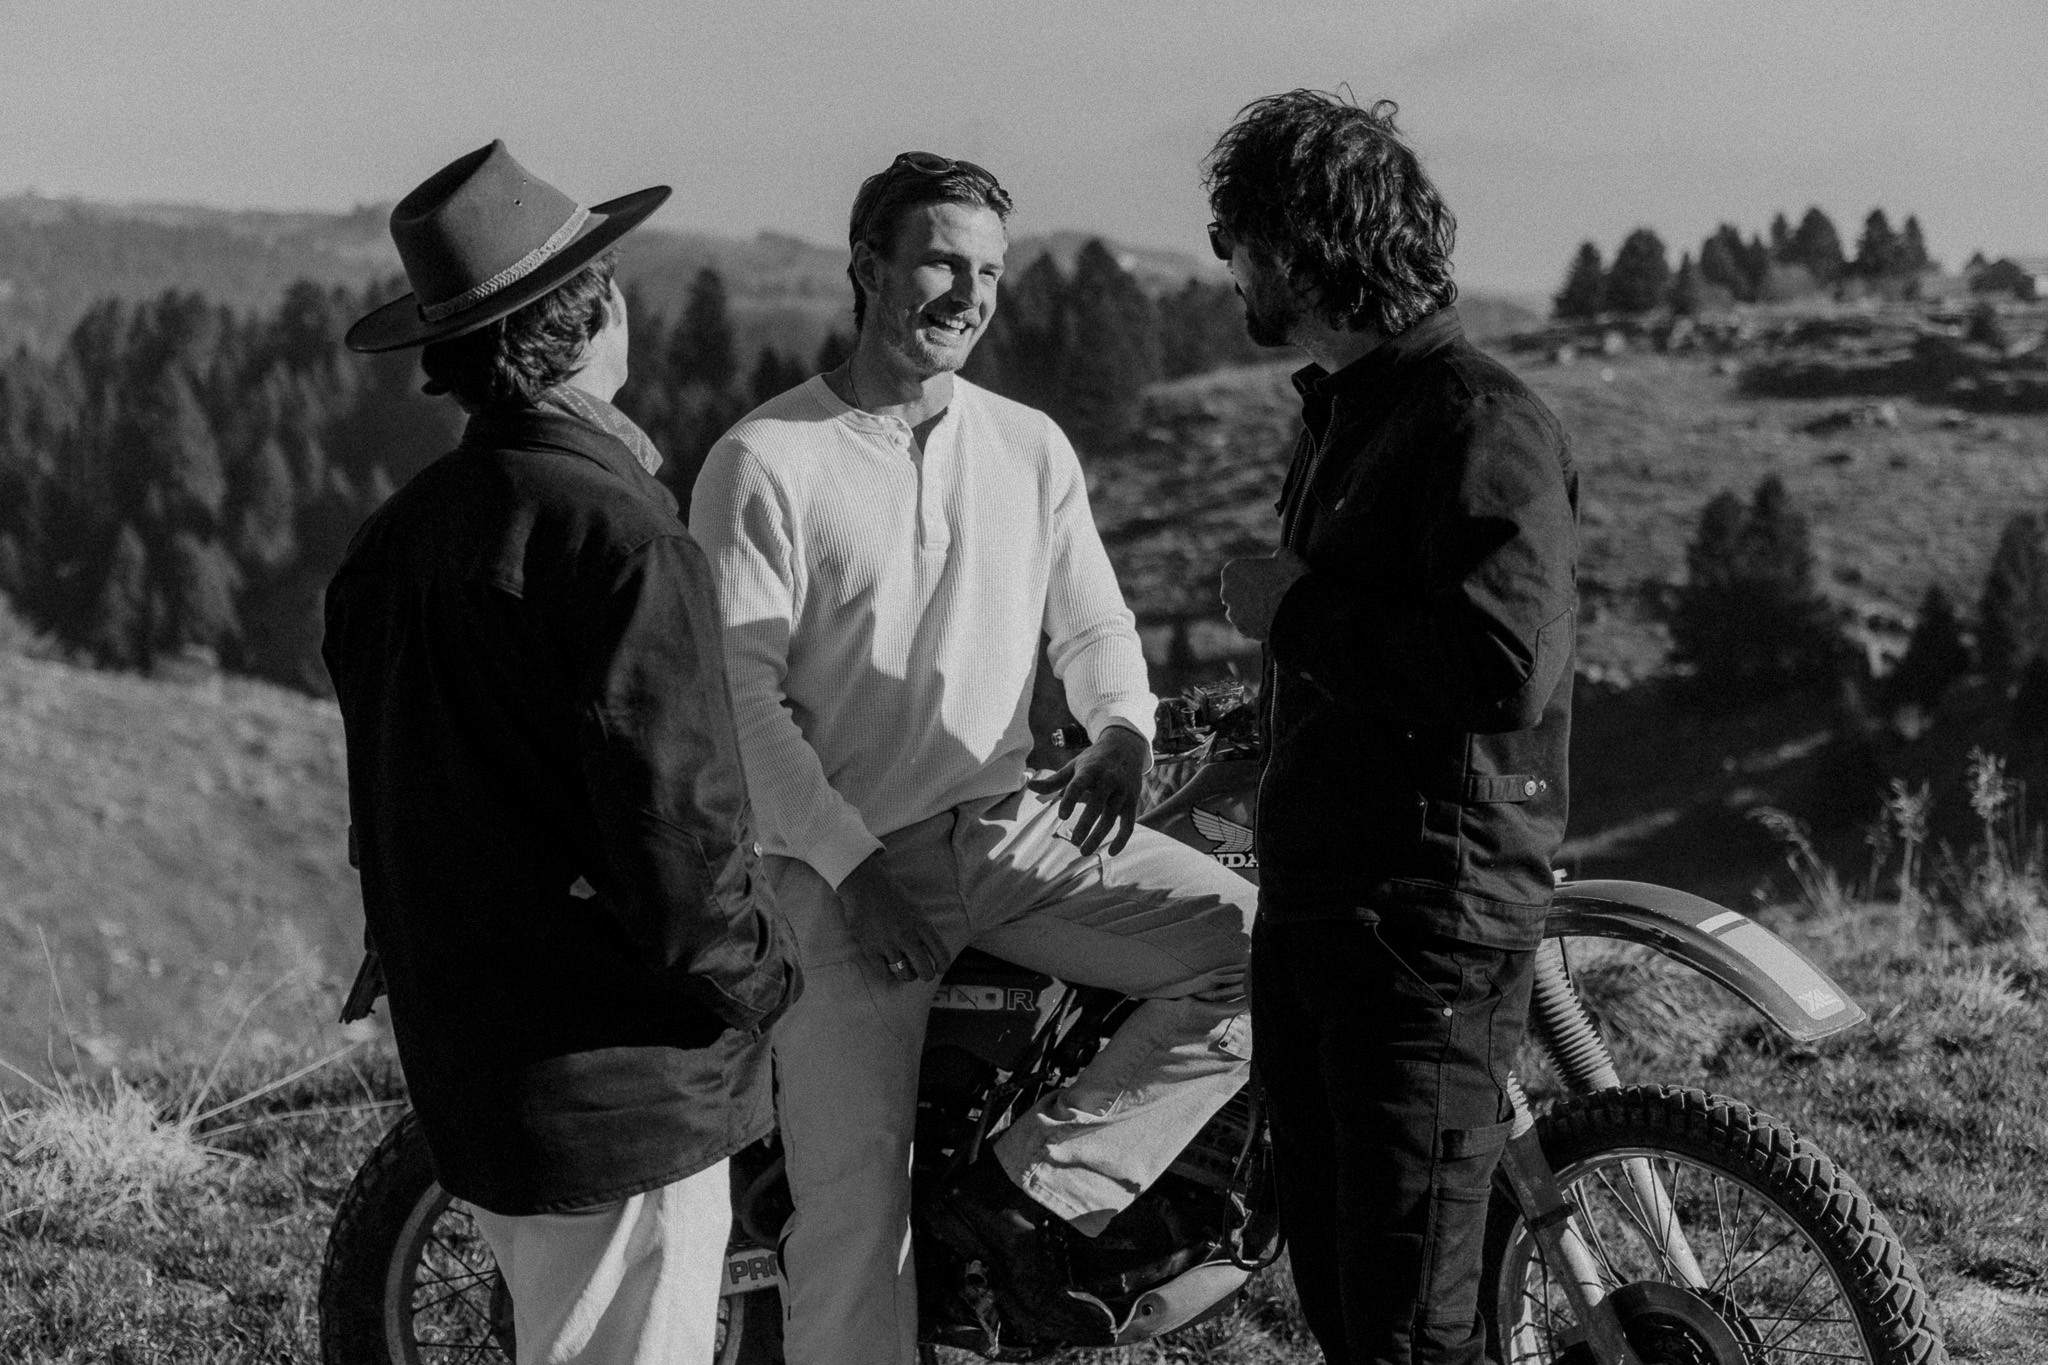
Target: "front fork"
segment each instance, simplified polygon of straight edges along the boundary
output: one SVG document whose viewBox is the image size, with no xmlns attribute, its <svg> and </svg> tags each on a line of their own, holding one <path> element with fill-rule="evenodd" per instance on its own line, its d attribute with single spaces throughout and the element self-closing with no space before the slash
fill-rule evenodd
<svg viewBox="0 0 2048 1365">
<path fill-rule="evenodd" d="M 1601 1365 L 1642 1365 L 1627 1342 L 1599 1261 L 1577 1225 L 1581 1212 L 1564 1193 L 1536 1135 L 1534 1115 L 1520 1082 L 1511 1076 L 1508 1087 L 1515 1114 L 1514 1130 L 1502 1158 L 1501 1171 L 1543 1260 L 1560 1283 L 1579 1335 Z M 1550 938 L 1538 948 L 1530 1024 L 1570 1090 L 1583 1094 L 1621 1085 L 1611 1056 L 1571 984 L 1559 939 Z M 1668 1191 L 1649 1160 L 1630 1157 L 1624 1165 L 1646 1235 L 1653 1237 L 1662 1260 L 1680 1282 L 1697 1291 L 1709 1286 L 1679 1222 Z"/>
</svg>

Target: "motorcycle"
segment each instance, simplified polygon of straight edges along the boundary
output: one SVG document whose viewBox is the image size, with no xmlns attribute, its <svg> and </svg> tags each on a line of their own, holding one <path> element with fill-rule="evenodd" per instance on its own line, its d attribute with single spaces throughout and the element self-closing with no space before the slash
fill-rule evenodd
<svg viewBox="0 0 2048 1365">
<path fill-rule="evenodd" d="M 1790 1038 L 1807 1044 L 1861 1025 L 1868 1016 L 1800 952 L 1745 915 L 1680 891 L 1631 881 L 1560 881 L 1537 963 L 1530 1034 L 1568 1095 L 1539 1118 L 1517 1080 L 1510 1083 L 1516 1118 L 1489 1206 L 1480 1304 L 1491 1358 L 1505 1365 L 1756 1365 L 1845 1360 L 1880 1365 L 1940 1365 L 1946 1357 L 1924 1286 L 1890 1224 L 1850 1177 L 1792 1127 L 1737 1100 L 1693 1089 L 1626 1084 L 1574 985 L 1565 941 L 1590 937 L 1646 946 L 1721 984 Z M 986 1268 L 933 1233 L 928 1215 L 948 1178 L 1039 1097 L 1073 1078 L 1138 1002 L 1044 977 L 971 950 L 948 970 L 932 1007 L 919 1084 L 912 1211 L 924 1358 L 943 1345 L 1006 1361 L 1030 1360 L 1064 1347 L 1127 1345 L 1183 1329 L 1224 1311 L 1281 1251 L 1270 1143 L 1255 1080 L 1208 1122 L 1155 1185 L 1095 1238 L 1069 1236 L 1070 1295 L 1092 1310 L 1091 1340 L 1053 1340 L 1033 1323 L 1005 1321 Z M 417 1121 L 403 1116 L 362 1166 L 338 1208 L 322 1272 L 319 1305 L 324 1365 L 513 1360 L 514 1328 L 507 1289 L 464 1208 L 437 1185 Z M 1257 881 L 1252 832 L 1258 760 L 1255 709 L 1228 685 L 1161 702 L 1153 789 L 1160 797 L 1141 821 Z M 792 1207 L 775 1138 L 733 1157 L 734 1226 L 720 1302 L 719 1365 L 772 1365 L 782 1359 L 779 1232 Z M 367 1015 L 377 989 L 370 959 L 343 1017 Z"/>
</svg>

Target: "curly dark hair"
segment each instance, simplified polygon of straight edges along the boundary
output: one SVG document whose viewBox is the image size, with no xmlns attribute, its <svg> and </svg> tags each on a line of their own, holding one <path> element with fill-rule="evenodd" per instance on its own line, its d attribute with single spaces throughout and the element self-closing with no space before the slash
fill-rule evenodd
<svg viewBox="0 0 2048 1365">
<path fill-rule="evenodd" d="M 849 222 L 849 249 L 864 243 L 884 258 L 892 249 L 899 224 L 907 211 L 926 204 L 951 202 L 989 208 L 1007 223 L 1013 202 L 992 173 L 974 163 L 923 152 L 905 152 L 886 169 L 867 178 L 856 195 Z M 855 294 L 854 315 L 856 331 L 864 324 L 866 296 L 850 258 L 847 272 Z"/>
<path fill-rule="evenodd" d="M 1299 89 L 1253 101 L 1242 109 L 1206 159 L 1204 182 L 1216 221 L 1226 232 L 1267 253 L 1317 302 L 1324 319 L 1333 326 L 1374 329 L 1390 337 L 1457 297 L 1450 260 L 1456 226 L 1454 218 L 1395 125 L 1396 104 L 1384 99 L 1366 108 L 1327 92 Z"/>
<path fill-rule="evenodd" d="M 529 406 L 543 393 L 575 372 L 580 351 L 606 326 L 616 256 L 608 251 L 553 290 L 503 318 L 455 338 L 425 345 L 419 361 L 427 379 L 422 391 L 430 395 L 449 394 L 471 412 L 495 406 Z"/>
</svg>

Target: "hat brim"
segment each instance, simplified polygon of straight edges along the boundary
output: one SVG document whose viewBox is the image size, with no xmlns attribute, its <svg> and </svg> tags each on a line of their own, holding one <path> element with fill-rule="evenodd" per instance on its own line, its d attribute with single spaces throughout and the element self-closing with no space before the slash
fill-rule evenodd
<svg viewBox="0 0 2048 1365">
<path fill-rule="evenodd" d="M 492 323 L 539 299 L 582 269 L 645 219 L 671 195 L 670 186 L 655 186 L 591 206 L 591 225 L 533 272 L 464 311 L 430 323 L 420 314 L 416 294 L 409 293 L 372 311 L 349 328 L 343 340 L 350 350 L 368 353 L 398 350 L 453 339 Z"/>
</svg>

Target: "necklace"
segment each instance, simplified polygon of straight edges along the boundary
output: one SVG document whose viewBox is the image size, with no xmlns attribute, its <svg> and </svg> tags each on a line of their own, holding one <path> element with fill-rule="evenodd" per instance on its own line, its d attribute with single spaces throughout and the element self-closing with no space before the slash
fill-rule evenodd
<svg viewBox="0 0 2048 1365">
<path fill-rule="evenodd" d="M 853 405 L 857 410 L 866 411 L 865 406 L 862 400 L 855 377 L 853 361 L 849 358 L 846 368 L 846 379 L 853 398 Z"/>
</svg>

